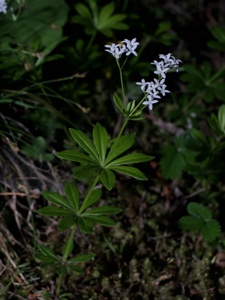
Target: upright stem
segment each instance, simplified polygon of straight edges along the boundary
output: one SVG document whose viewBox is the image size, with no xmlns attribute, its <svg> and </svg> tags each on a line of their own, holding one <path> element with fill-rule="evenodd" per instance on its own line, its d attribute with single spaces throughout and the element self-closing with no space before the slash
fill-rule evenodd
<svg viewBox="0 0 225 300">
<path fill-rule="evenodd" d="M 122 92 L 122 96 L 124 107 L 126 106 L 126 102 L 124 89 L 123 76 L 122 71 L 122 67 L 120 67 L 119 61 L 120 60 L 116 59 L 116 63 L 117 63 L 119 69 L 120 79 Z"/>
<path fill-rule="evenodd" d="M 127 119 L 125 119 L 123 124 L 118 135 L 116 139 L 119 138 L 122 134 L 129 120 Z"/>
<path fill-rule="evenodd" d="M 94 181 L 87 194 L 83 202 L 82 206 L 81 206 L 79 211 L 78 214 L 81 214 L 83 212 L 84 208 L 86 205 L 90 197 L 92 192 L 97 184 L 99 180 L 99 174 Z"/>
<path fill-rule="evenodd" d="M 86 54 L 89 50 L 94 40 L 97 33 L 97 31 L 95 31 L 93 35 L 91 37 L 91 39 L 90 39 L 85 51 Z"/>
</svg>

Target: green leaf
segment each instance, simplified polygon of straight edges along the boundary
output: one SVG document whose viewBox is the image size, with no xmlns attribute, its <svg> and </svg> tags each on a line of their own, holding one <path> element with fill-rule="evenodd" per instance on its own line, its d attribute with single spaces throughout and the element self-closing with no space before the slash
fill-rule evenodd
<svg viewBox="0 0 225 300">
<path fill-rule="evenodd" d="M 152 156 L 147 155 L 139 153 L 133 153 L 125 156 L 123 156 L 115 160 L 114 160 L 106 166 L 108 167 L 125 164 L 130 164 L 144 162 L 149 161 L 155 158 Z"/>
<path fill-rule="evenodd" d="M 219 236 L 220 232 L 220 227 L 219 223 L 215 220 L 209 220 L 204 226 L 201 230 L 201 232 L 204 238 L 209 241 L 213 241 L 214 240 Z"/>
<path fill-rule="evenodd" d="M 161 170 L 164 178 L 167 179 L 172 179 L 176 178 L 180 175 L 183 170 L 185 166 L 185 162 L 183 157 L 181 153 L 179 152 L 178 151 L 174 145 L 166 145 L 163 150 L 163 154 L 160 162 Z"/>
<path fill-rule="evenodd" d="M 185 216 L 181 218 L 180 218 L 179 222 L 178 222 L 180 226 L 181 227 L 185 230 L 195 231 L 200 230 L 205 225 L 205 221 L 203 219 L 194 217 L 192 216 Z"/>
<path fill-rule="evenodd" d="M 71 208 L 69 204 L 66 199 L 62 197 L 62 196 L 55 192 L 45 191 L 47 192 L 43 192 L 42 195 L 43 195 L 45 199 L 54 204 L 61 206 L 65 208 L 69 208 L 69 209 Z"/>
<path fill-rule="evenodd" d="M 99 154 L 100 161 L 103 163 L 104 162 L 107 149 L 108 145 L 108 134 L 105 128 L 98 123 L 94 126 L 93 133 L 93 139 L 97 153 Z"/>
<path fill-rule="evenodd" d="M 89 219 L 101 225 L 108 226 L 112 226 L 116 225 L 116 222 L 111 219 L 111 218 L 104 216 L 92 216 L 88 218 L 91 218 Z"/>
<path fill-rule="evenodd" d="M 39 244 L 38 247 L 39 251 L 44 255 L 46 256 L 50 256 L 58 260 L 59 259 L 57 255 L 56 255 L 52 249 L 46 246 Z"/>
<path fill-rule="evenodd" d="M 91 157 L 96 159 L 98 162 L 98 156 L 94 146 L 91 141 L 89 137 L 85 134 L 82 131 L 70 128 L 69 130 L 71 135 L 75 141 L 79 144 L 82 149 L 88 153 Z"/>
<path fill-rule="evenodd" d="M 211 212 L 208 208 L 201 204 L 192 202 L 188 204 L 187 209 L 188 213 L 193 216 L 202 218 L 203 219 L 206 221 L 212 218 L 212 216 Z"/>
<path fill-rule="evenodd" d="M 100 207 L 94 208 L 83 213 L 82 216 L 86 216 L 99 215 L 109 215 L 113 214 L 112 215 L 120 213 L 122 210 L 119 208 L 108 206 L 102 206 Z"/>
<path fill-rule="evenodd" d="M 79 211 L 80 214 L 87 208 L 94 204 L 95 203 L 99 200 L 102 194 L 102 190 L 100 189 L 96 189 L 92 191 L 91 195 L 87 198 L 86 197 Z"/>
<path fill-rule="evenodd" d="M 71 215 L 67 216 L 61 220 L 60 221 L 57 226 L 58 229 L 61 230 L 66 230 L 68 229 L 76 223 L 77 217 L 74 215 Z"/>
<path fill-rule="evenodd" d="M 220 106 L 218 114 L 218 120 L 219 126 L 221 131 L 225 134 L 225 104 L 224 104 Z"/>
<path fill-rule="evenodd" d="M 45 216 L 67 216 L 71 214 L 72 213 L 67 210 L 64 210 L 64 209 L 53 206 L 46 206 L 42 208 L 37 210 L 38 213 Z"/>
<path fill-rule="evenodd" d="M 83 233 L 90 234 L 92 232 L 94 223 L 89 218 L 85 217 L 79 217 L 78 220 L 77 224 L 79 228 Z"/>
<path fill-rule="evenodd" d="M 65 151 L 55 153 L 55 155 L 61 159 L 66 159 L 66 160 L 78 162 L 83 163 L 95 163 L 96 161 L 90 157 L 85 154 L 78 151 L 72 150 L 63 150 Z"/>
<path fill-rule="evenodd" d="M 115 3 L 111 2 L 107 4 L 106 4 L 101 10 L 99 14 L 98 21 L 98 28 L 104 27 L 104 22 L 108 20 L 113 13 L 114 11 L 114 4 Z"/>
<path fill-rule="evenodd" d="M 90 253 L 88 254 L 84 254 L 78 255 L 68 260 L 67 263 L 81 262 L 85 262 L 89 261 L 96 256 L 95 255 L 94 253 Z"/>
<path fill-rule="evenodd" d="M 39 254 L 35 254 L 36 259 L 37 258 L 46 264 L 50 264 L 51 265 L 57 263 L 58 263 L 58 259 L 56 259 L 50 256 L 48 256 L 38 253 Z"/>
<path fill-rule="evenodd" d="M 75 210 L 77 212 L 79 209 L 79 193 L 77 187 L 73 184 L 69 182 L 67 183 L 66 184 L 64 190 L 66 195 L 68 199 L 71 204 L 71 208 Z"/>
<path fill-rule="evenodd" d="M 147 177 L 138 169 L 133 167 L 123 166 L 110 166 L 110 170 L 111 169 L 115 171 L 129 176 L 135 178 L 139 180 L 147 180 Z"/>
<path fill-rule="evenodd" d="M 67 258 L 72 252 L 74 248 L 74 244 L 73 240 L 74 236 L 70 236 L 70 237 L 64 246 L 63 249 L 62 254 L 65 261 Z"/>
<path fill-rule="evenodd" d="M 67 264 L 68 268 L 75 272 L 76 272 L 80 274 L 84 273 L 82 268 L 80 268 L 80 267 L 69 264 L 68 265 Z"/>
<path fill-rule="evenodd" d="M 123 112 L 124 108 L 124 107 L 120 98 L 116 93 L 114 93 L 113 100 L 119 112 L 119 113 L 123 115 L 124 111 Z"/>
<path fill-rule="evenodd" d="M 129 135 L 125 135 L 120 137 L 116 139 L 111 148 L 109 152 L 105 161 L 105 164 L 107 164 L 124 152 L 130 148 L 134 143 L 136 134 L 129 134 Z"/>
<path fill-rule="evenodd" d="M 92 19 L 92 16 L 90 10 L 83 4 L 79 3 L 75 5 L 75 8 L 76 10 L 83 18 Z"/>
<path fill-rule="evenodd" d="M 114 187 L 116 180 L 114 173 L 111 170 L 105 169 L 101 171 L 100 175 L 100 179 L 104 186 L 109 190 L 110 190 Z"/>
</svg>

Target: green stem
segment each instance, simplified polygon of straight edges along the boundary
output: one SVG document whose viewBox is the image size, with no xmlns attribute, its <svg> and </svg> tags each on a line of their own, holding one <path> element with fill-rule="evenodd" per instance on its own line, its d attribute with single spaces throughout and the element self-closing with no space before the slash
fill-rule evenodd
<svg viewBox="0 0 225 300">
<path fill-rule="evenodd" d="M 119 138 L 122 134 L 129 120 L 130 119 L 125 119 L 125 120 L 122 126 L 118 135 L 116 139 Z"/>
<path fill-rule="evenodd" d="M 92 192 L 97 184 L 99 180 L 99 174 L 94 181 L 87 194 L 83 202 L 83 203 L 78 212 L 78 216 L 79 215 L 84 211 L 84 207 L 85 207 L 90 197 Z"/>
<path fill-rule="evenodd" d="M 93 35 L 91 37 L 91 39 L 90 39 L 85 51 L 86 54 L 89 50 L 94 40 L 97 33 L 97 31 L 95 31 Z"/>
<path fill-rule="evenodd" d="M 124 107 L 126 107 L 126 101 L 125 96 L 124 85 L 123 80 L 122 67 L 120 67 L 119 61 L 120 60 L 116 59 L 116 63 L 117 63 L 119 69 L 120 79 L 122 92 L 122 96 Z"/>
</svg>

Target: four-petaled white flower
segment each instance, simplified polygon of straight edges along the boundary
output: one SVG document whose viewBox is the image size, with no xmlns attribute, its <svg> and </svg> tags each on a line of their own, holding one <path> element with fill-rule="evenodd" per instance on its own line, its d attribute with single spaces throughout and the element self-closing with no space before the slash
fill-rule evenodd
<svg viewBox="0 0 225 300">
<path fill-rule="evenodd" d="M 149 95 L 148 100 L 147 102 L 147 100 L 143 102 L 143 105 L 145 105 L 149 107 L 149 110 L 152 110 L 153 108 L 153 104 L 160 102 L 157 100 L 153 100 Z"/>
<path fill-rule="evenodd" d="M 0 14 L 1 12 L 5 14 L 7 13 L 7 2 L 6 4 L 5 0 L 0 0 Z"/>
<path fill-rule="evenodd" d="M 112 45 L 105 45 L 106 48 L 110 48 L 105 50 L 106 51 L 110 53 L 117 59 L 118 59 L 123 55 L 121 54 L 126 53 L 126 56 L 128 56 L 131 54 L 137 56 L 137 52 L 135 50 L 139 44 L 140 43 L 136 42 L 136 38 L 132 39 L 133 40 L 124 39 L 121 43 L 117 44 L 113 43 Z"/>
</svg>

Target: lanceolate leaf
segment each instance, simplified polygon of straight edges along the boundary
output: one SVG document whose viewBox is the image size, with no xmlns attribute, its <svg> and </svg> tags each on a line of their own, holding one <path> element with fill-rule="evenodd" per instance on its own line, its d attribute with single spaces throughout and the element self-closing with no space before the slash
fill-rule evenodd
<svg viewBox="0 0 225 300">
<path fill-rule="evenodd" d="M 37 211 L 40 214 L 46 216 L 67 216 L 71 214 L 72 213 L 67 210 L 64 210 L 64 209 L 53 206 L 46 206 L 42 208 Z"/>
<path fill-rule="evenodd" d="M 79 209 L 79 193 L 77 187 L 73 184 L 68 182 L 65 186 L 64 191 L 65 189 L 65 193 L 71 205 L 71 208 L 76 211 L 80 210 Z"/>
<path fill-rule="evenodd" d="M 76 223 L 77 217 L 74 215 L 70 215 L 68 216 L 67 216 L 61 220 L 60 221 L 57 226 L 59 230 L 66 230 L 68 229 Z"/>
<path fill-rule="evenodd" d="M 89 218 L 85 217 L 79 217 L 78 220 L 77 224 L 79 228 L 83 233 L 90 234 L 92 232 L 94 223 Z"/>
<path fill-rule="evenodd" d="M 102 194 L 102 190 L 100 189 L 96 189 L 94 190 L 93 190 L 90 196 L 88 197 L 90 198 L 85 198 L 85 199 L 79 211 L 80 214 L 87 208 L 92 205 L 99 200 Z"/>
<path fill-rule="evenodd" d="M 107 167 L 112 166 L 127 164 L 130 164 L 144 162 L 152 160 L 155 157 L 139 153 L 133 153 L 121 157 L 115 160 L 114 160 L 107 165 Z"/>
<path fill-rule="evenodd" d="M 58 259 L 57 255 L 55 254 L 53 250 L 46 246 L 39 244 L 38 247 L 39 251 L 44 255 L 49 256 L 51 256 L 57 259 Z"/>
<path fill-rule="evenodd" d="M 135 134 L 131 134 L 123 136 L 122 136 L 116 139 L 109 152 L 105 162 L 105 165 L 112 161 L 113 159 L 117 157 L 121 154 L 127 150 L 134 144 L 135 138 Z"/>
<path fill-rule="evenodd" d="M 109 226 L 113 226 L 117 223 L 110 218 L 105 216 L 90 216 L 89 218 L 96 223 L 101 224 L 99 225 Z"/>
<path fill-rule="evenodd" d="M 120 173 L 130 176 L 139 180 L 147 180 L 147 177 L 138 169 L 133 167 L 123 166 L 110 166 L 110 170 L 111 169 Z"/>
<path fill-rule="evenodd" d="M 42 195 L 43 195 L 45 199 L 54 204 L 59 205 L 63 207 L 71 209 L 69 208 L 71 208 L 67 200 L 57 193 L 56 192 L 52 192 L 46 191 L 47 192 L 43 192 Z"/>
<path fill-rule="evenodd" d="M 103 206 L 95 208 L 94 208 L 83 213 L 82 216 L 100 215 L 109 215 L 113 214 L 112 215 L 120 213 L 122 210 L 119 208 L 108 206 Z"/>
<path fill-rule="evenodd" d="M 116 180 L 114 173 L 111 170 L 105 169 L 101 171 L 100 175 L 100 179 L 104 186 L 109 190 L 110 190 L 114 187 Z"/>
<path fill-rule="evenodd" d="M 114 94 L 113 99 L 116 106 L 119 112 L 122 114 L 125 112 L 123 111 L 124 109 L 122 102 L 119 96 L 115 93 Z"/>
<path fill-rule="evenodd" d="M 78 162 L 83 163 L 96 163 L 96 161 L 87 155 L 78 151 L 72 150 L 65 150 L 61 152 L 57 152 L 55 155 L 60 158 L 62 159 L 66 159 L 66 160 Z"/>
<path fill-rule="evenodd" d="M 77 256 L 72 258 L 67 261 L 67 263 L 76 262 L 84 262 L 89 261 L 96 256 L 95 255 L 94 253 L 88 253 L 90 254 L 85 254 L 77 255 Z"/>
<path fill-rule="evenodd" d="M 106 129 L 98 123 L 94 128 L 93 131 L 93 138 L 97 153 L 99 154 L 100 161 L 103 162 L 104 162 L 107 149 L 108 143 L 108 135 Z"/>
<path fill-rule="evenodd" d="M 70 130 L 71 135 L 75 141 L 79 144 L 82 149 L 88 153 L 89 153 L 89 155 L 97 160 L 98 160 L 98 156 L 93 144 L 92 143 L 89 137 L 85 134 L 82 131 L 70 128 L 69 130 Z"/>
</svg>

